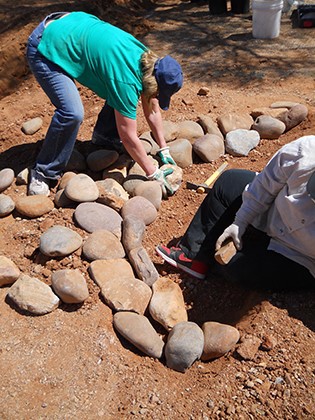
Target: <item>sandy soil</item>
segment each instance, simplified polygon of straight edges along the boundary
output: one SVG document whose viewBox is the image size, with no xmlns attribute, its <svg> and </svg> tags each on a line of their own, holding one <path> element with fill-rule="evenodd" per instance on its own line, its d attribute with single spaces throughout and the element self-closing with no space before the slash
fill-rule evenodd
<svg viewBox="0 0 315 420">
<path fill-rule="evenodd" d="M 20 313 L 6 301 L 7 287 L 0 288 L 0 417 L 4 419 L 144 418 L 163 419 L 214 419 L 218 418 L 245 419 L 310 419 L 315 417 L 314 353 L 315 337 L 314 292 L 279 293 L 245 290 L 211 274 L 206 281 L 197 281 L 164 265 L 153 249 L 159 243 L 169 243 L 181 236 L 204 196 L 185 188 L 185 181 L 202 182 L 222 163 L 223 158 L 210 164 L 201 163 L 196 157 L 194 165 L 184 170 L 184 181 L 176 195 L 163 202 L 158 219 L 147 228 L 144 244 L 161 275 L 168 276 L 182 287 L 190 319 L 200 325 L 205 321 L 218 321 L 236 326 L 243 337 L 249 334 L 271 343 L 271 347 L 261 346 L 253 360 L 243 361 L 233 352 L 211 362 L 197 362 L 184 374 L 168 369 L 164 360 L 158 361 L 144 356 L 115 333 L 112 326 L 112 313 L 100 297 L 98 288 L 87 275 L 88 264 L 77 255 L 59 260 L 45 259 L 38 251 L 40 234 L 55 223 L 74 227 L 72 209 L 58 209 L 36 220 L 28 220 L 13 214 L 0 220 L 0 252 L 13 260 L 24 273 L 34 276 L 49 284 L 52 271 L 59 268 L 79 268 L 86 276 L 91 297 L 81 306 L 62 305 L 51 314 L 38 317 Z M 163 115 L 171 121 L 196 120 L 199 114 L 210 114 L 214 119 L 226 112 L 249 112 L 253 109 L 280 100 L 296 101 L 308 106 L 309 116 L 304 122 L 276 140 L 262 140 L 260 145 L 245 158 L 229 158 L 229 168 L 247 168 L 259 171 L 280 146 L 305 134 L 314 134 L 315 124 L 314 76 L 315 44 L 314 29 L 295 29 L 289 14 L 282 17 L 280 37 L 274 40 L 255 40 L 251 34 L 251 15 L 209 16 L 207 2 L 192 3 L 175 0 L 156 1 L 156 8 L 143 11 L 142 15 L 129 20 L 128 10 L 117 14 L 113 5 L 108 16 L 121 27 L 130 29 L 130 22 L 136 22 L 132 29 L 140 39 L 160 54 L 169 53 L 178 58 L 184 68 L 185 86 L 174 98 L 171 109 Z M 40 148 L 52 114 L 53 108 L 28 71 L 22 54 L 29 33 L 48 12 L 60 10 L 71 10 L 71 4 L 57 1 L 52 4 L 44 1 L 15 2 L 9 5 L 1 0 L 1 17 L 4 24 L 0 34 L 1 69 L 0 168 L 11 167 L 16 173 L 33 162 Z M 76 146 L 84 154 L 91 149 L 90 141 L 91 132 L 102 103 L 93 93 L 81 88 L 86 115 Z M 21 123 L 38 116 L 44 119 L 43 128 L 32 137 L 21 133 Z M 13 184 L 6 192 L 13 198 L 26 194 L 26 187 Z M 199 87 L 210 88 L 210 96 L 198 96 Z M 141 115 L 138 133 L 147 129 Z M 75 9 L 83 8 L 85 2 L 75 2 Z"/>
</svg>

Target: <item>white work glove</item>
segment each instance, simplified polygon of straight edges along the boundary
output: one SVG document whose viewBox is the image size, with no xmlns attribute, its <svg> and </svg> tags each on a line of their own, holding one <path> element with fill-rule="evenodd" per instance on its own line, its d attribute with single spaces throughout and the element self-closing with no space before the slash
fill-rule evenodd
<svg viewBox="0 0 315 420">
<path fill-rule="evenodd" d="M 170 153 L 169 148 L 167 145 L 166 147 L 160 148 L 157 152 L 157 153 L 161 160 L 163 164 L 169 164 L 176 165 L 176 163 L 172 157 Z"/>
<path fill-rule="evenodd" d="M 169 169 L 162 170 L 158 168 L 157 168 L 155 172 L 152 174 L 146 177 L 150 180 L 154 180 L 158 181 L 161 187 L 162 191 L 163 198 L 167 198 L 169 194 L 173 196 L 174 192 L 171 186 L 168 182 L 166 178 L 166 176 L 171 174 L 172 172 L 173 174 L 173 169 L 169 168 Z"/>
<path fill-rule="evenodd" d="M 222 234 L 218 239 L 216 243 L 216 251 L 218 251 L 221 247 L 224 242 L 229 238 L 231 238 L 237 250 L 241 250 L 242 246 L 242 237 L 245 232 L 246 231 L 247 225 L 239 223 L 234 222 L 234 223 L 227 227 Z"/>
</svg>

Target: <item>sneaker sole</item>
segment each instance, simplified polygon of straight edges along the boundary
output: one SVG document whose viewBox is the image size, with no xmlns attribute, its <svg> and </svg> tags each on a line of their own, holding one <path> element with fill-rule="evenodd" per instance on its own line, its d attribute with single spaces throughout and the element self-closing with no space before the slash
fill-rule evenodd
<svg viewBox="0 0 315 420">
<path fill-rule="evenodd" d="M 195 272 L 195 271 L 190 269 L 185 266 L 178 263 L 166 255 L 157 248 L 159 247 L 156 247 L 156 251 L 158 255 L 159 255 L 167 262 L 174 267 L 178 268 L 196 278 L 200 279 L 204 279 L 205 277 L 205 275 L 200 273 Z"/>
</svg>

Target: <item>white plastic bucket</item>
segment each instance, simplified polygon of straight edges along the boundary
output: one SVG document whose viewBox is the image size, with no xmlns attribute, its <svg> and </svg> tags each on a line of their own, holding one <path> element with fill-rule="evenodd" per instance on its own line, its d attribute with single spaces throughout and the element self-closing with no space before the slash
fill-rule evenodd
<svg viewBox="0 0 315 420">
<path fill-rule="evenodd" d="M 270 39 L 278 37 L 280 33 L 281 15 L 283 7 L 283 0 L 252 0 L 252 33 L 254 38 L 265 39 Z"/>
</svg>

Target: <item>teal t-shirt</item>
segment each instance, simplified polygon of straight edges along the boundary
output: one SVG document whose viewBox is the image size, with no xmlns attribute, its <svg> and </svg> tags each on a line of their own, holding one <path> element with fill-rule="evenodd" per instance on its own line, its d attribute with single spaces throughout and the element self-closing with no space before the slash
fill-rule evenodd
<svg viewBox="0 0 315 420">
<path fill-rule="evenodd" d="M 51 23 L 45 29 L 38 49 L 41 54 L 54 63 L 58 65 L 72 77 L 83 85 L 89 88 L 102 98 L 106 99 L 109 105 L 125 116 L 135 120 L 138 101 L 143 89 L 141 65 L 141 56 L 148 49 L 130 34 L 92 15 L 82 12 L 73 12 Z"/>
</svg>

